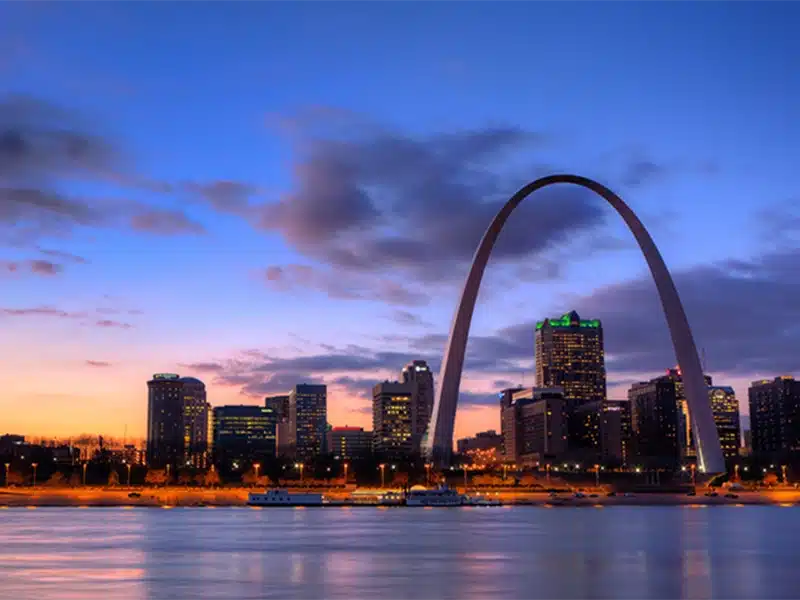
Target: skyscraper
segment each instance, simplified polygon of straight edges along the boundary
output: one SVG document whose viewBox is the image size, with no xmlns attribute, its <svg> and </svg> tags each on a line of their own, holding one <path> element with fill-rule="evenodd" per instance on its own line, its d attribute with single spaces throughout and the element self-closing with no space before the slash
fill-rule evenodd
<svg viewBox="0 0 800 600">
<path fill-rule="evenodd" d="M 423 439 L 425 437 L 432 413 L 434 398 L 434 386 L 433 375 L 425 360 L 415 360 L 403 368 L 401 376 L 402 382 L 412 385 L 411 414 L 412 440 L 412 452 L 420 452 Z"/>
<path fill-rule="evenodd" d="M 724 386 L 710 386 L 709 393 L 713 415 L 725 460 L 738 459 L 741 443 L 740 413 L 738 400 L 732 387 Z"/>
<path fill-rule="evenodd" d="M 503 458 L 505 462 L 520 464 L 541 462 L 561 455 L 567 450 L 567 424 L 565 418 L 563 390 L 559 388 L 511 388 L 501 392 L 501 420 L 503 439 Z"/>
<path fill-rule="evenodd" d="M 649 467 L 674 469 L 679 463 L 681 456 L 681 448 L 678 429 L 679 425 L 676 380 L 669 376 L 663 376 L 647 382 L 636 383 L 629 389 L 628 396 L 630 404 L 632 436 L 636 459 L 643 462 Z"/>
<path fill-rule="evenodd" d="M 378 383 L 373 389 L 373 449 L 376 455 L 383 459 L 399 459 L 410 455 L 413 449 L 412 434 L 412 407 L 413 387 L 412 383 L 392 382 Z"/>
<path fill-rule="evenodd" d="M 595 401 L 604 401 L 606 394 L 606 376 L 604 358 L 603 331 L 599 320 L 582 320 L 576 312 L 572 311 L 559 318 L 547 319 L 536 324 L 535 342 L 536 380 L 537 387 L 561 387 L 564 391 L 564 397 L 568 407 Z"/>
<path fill-rule="evenodd" d="M 289 417 L 288 421 L 290 453 L 297 459 L 301 461 L 311 461 L 322 453 L 325 443 L 327 423 L 327 389 L 325 385 L 298 384 L 289 394 Z"/>
<path fill-rule="evenodd" d="M 800 382 L 789 376 L 784 376 L 769 380 L 754 381 L 748 391 L 750 411 L 752 446 L 753 454 L 758 458 L 769 460 L 781 460 L 795 457 L 800 454 Z"/>
<path fill-rule="evenodd" d="M 148 383 L 148 405 L 147 456 L 148 464 L 160 466 L 168 465 L 180 465 L 205 466 L 208 456 L 211 424 L 209 415 L 210 407 L 207 401 L 205 386 L 201 380 L 170 373 L 158 373 Z"/>
<path fill-rule="evenodd" d="M 178 374 L 166 373 L 157 373 L 148 383 L 147 461 L 150 466 L 177 465 L 183 454 L 183 408 L 182 389 L 183 385 Z"/>
<path fill-rule="evenodd" d="M 271 410 L 274 417 L 279 422 L 288 421 L 289 415 L 290 394 L 280 394 L 278 395 L 267 396 L 265 399 L 265 407 Z"/>
<path fill-rule="evenodd" d="M 207 400 L 205 384 L 201 381 L 192 377 L 183 377 L 179 380 L 182 385 L 183 444 L 182 463 L 187 466 L 203 467 L 207 464 L 212 423 L 210 415 L 210 406 Z"/>
</svg>

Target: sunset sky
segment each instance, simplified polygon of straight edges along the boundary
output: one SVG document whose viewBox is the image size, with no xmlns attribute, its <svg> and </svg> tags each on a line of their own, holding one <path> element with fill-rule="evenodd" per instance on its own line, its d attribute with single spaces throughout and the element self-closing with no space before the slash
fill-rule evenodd
<svg viewBox="0 0 800 600">
<path fill-rule="evenodd" d="M 145 435 L 147 381 L 154 372 L 176 372 L 205 380 L 211 404 L 254 403 L 297 382 L 327 382 L 330 423 L 370 426 L 370 387 L 417 357 L 429 360 L 436 371 L 465 272 L 481 234 L 502 202 L 527 181 L 559 170 L 593 177 L 617 191 L 638 212 L 671 268 L 714 383 L 735 385 L 745 412 L 747 383 L 758 378 L 800 373 L 800 196 L 795 180 L 800 149 L 800 4 L 796 3 L 202 3 L 17 3 L 0 8 L 0 432 L 63 436 L 83 433 Z M 557 187 L 531 197 L 513 216 L 489 267 L 473 323 L 456 429 L 457 436 L 500 426 L 495 392 L 511 384 L 533 384 L 534 321 L 575 309 L 585 318 L 600 318 L 605 330 L 610 398 L 624 398 L 631 382 L 653 376 L 674 365 L 674 356 L 645 263 L 621 221 L 600 199 L 571 187 Z"/>
</svg>

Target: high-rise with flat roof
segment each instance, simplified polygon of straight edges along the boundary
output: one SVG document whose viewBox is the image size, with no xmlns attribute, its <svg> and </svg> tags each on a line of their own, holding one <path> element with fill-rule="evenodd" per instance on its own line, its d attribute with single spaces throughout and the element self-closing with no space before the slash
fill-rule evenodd
<svg viewBox="0 0 800 600">
<path fill-rule="evenodd" d="M 207 463 L 210 443 L 210 406 L 207 401 L 204 383 L 196 378 L 184 377 L 171 373 L 158 373 L 148 383 L 147 461 L 149 465 L 158 466 L 172 465 L 204 467 Z"/>
<path fill-rule="evenodd" d="M 421 452 L 421 445 L 427 431 L 431 418 L 434 401 L 434 384 L 433 375 L 426 361 L 422 360 L 414 360 L 403 368 L 401 375 L 402 382 L 411 385 L 412 396 L 411 403 L 412 452 Z"/>
<path fill-rule="evenodd" d="M 643 462 L 646 467 L 673 469 L 678 466 L 682 455 L 679 436 L 678 399 L 675 378 L 664 376 L 649 381 L 634 384 L 628 392 L 631 414 L 631 424 L 636 460 Z"/>
<path fill-rule="evenodd" d="M 752 449 L 754 457 L 767 460 L 782 460 L 797 457 L 800 453 L 800 381 L 788 376 L 782 376 L 771 380 L 761 380 L 752 383 L 748 391 L 750 412 Z"/>
<path fill-rule="evenodd" d="M 413 452 L 412 430 L 412 411 L 411 406 L 413 395 L 413 386 L 409 383 L 387 381 L 375 385 L 373 389 L 373 449 L 376 455 L 383 459 L 397 459 L 409 456 Z"/>
<path fill-rule="evenodd" d="M 713 415 L 725 460 L 737 459 L 740 453 L 741 441 L 740 413 L 738 400 L 732 387 L 728 386 L 709 386 L 709 397 L 711 402 Z"/>
<path fill-rule="evenodd" d="M 235 461 L 256 461 L 276 455 L 276 418 L 272 408 L 250 405 L 227 405 L 215 407 L 213 411 L 213 443 L 215 455 L 220 462 L 229 464 Z"/>
<path fill-rule="evenodd" d="M 330 451 L 335 460 L 361 460 L 366 458 L 371 454 L 372 448 L 372 431 L 365 431 L 362 427 L 339 426 L 334 426 L 328 433 Z"/>
<path fill-rule="evenodd" d="M 288 429 L 290 452 L 296 459 L 304 462 L 313 460 L 323 452 L 327 426 L 327 390 L 326 385 L 299 384 L 289 393 L 289 410 Z"/>
</svg>

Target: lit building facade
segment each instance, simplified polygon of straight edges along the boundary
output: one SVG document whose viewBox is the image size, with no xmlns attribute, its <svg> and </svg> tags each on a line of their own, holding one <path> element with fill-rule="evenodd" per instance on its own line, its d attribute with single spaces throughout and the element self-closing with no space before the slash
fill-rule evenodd
<svg viewBox="0 0 800 600">
<path fill-rule="evenodd" d="M 383 459 L 395 459 L 407 457 L 413 452 L 412 426 L 412 410 L 413 386 L 409 383 L 387 381 L 376 385 L 373 389 L 373 449 L 376 455 Z"/>
<path fill-rule="evenodd" d="M 368 457 L 372 451 L 372 445 L 373 431 L 366 431 L 360 427 L 338 426 L 340 427 L 333 427 L 328 433 L 330 451 L 335 460 L 362 460 Z"/>
<path fill-rule="evenodd" d="M 276 452 L 276 416 L 271 408 L 249 405 L 228 405 L 215 407 L 213 411 L 213 440 L 214 454 L 219 464 L 230 464 L 236 461 L 256 461 L 266 457 L 274 456 Z"/>
<path fill-rule="evenodd" d="M 182 385 L 183 443 L 182 464 L 186 466 L 203 467 L 207 466 L 209 457 L 212 422 L 210 414 L 211 408 L 207 400 L 205 384 L 198 379 L 191 377 L 182 377 L 180 381 Z"/>
<path fill-rule="evenodd" d="M 180 463 L 182 458 L 184 445 L 183 410 L 183 385 L 178 374 L 166 373 L 157 373 L 148 383 L 147 458 L 147 464 L 154 466 L 176 465 Z"/>
<path fill-rule="evenodd" d="M 636 461 L 641 462 L 647 467 L 673 469 L 677 468 L 682 456 L 679 429 L 678 407 L 676 381 L 668 375 L 645 382 L 635 383 L 628 392 L 631 415 L 631 425 Z"/>
<path fill-rule="evenodd" d="M 290 455 L 303 462 L 311 461 L 322 453 L 324 448 L 327 424 L 327 387 L 323 385 L 299 384 L 289 393 L 289 409 L 288 430 Z"/>
<path fill-rule="evenodd" d="M 422 360 L 414 360 L 403 368 L 401 375 L 402 382 L 411 385 L 412 396 L 411 405 L 412 451 L 416 453 L 421 452 L 421 446 L 431 419 L 434 401 L 434 384 L 433 375 L 426 361 Z"/>
<path fill-rule="evenodd" d="M 265 407 L 271 410 L 274 418 L 279 422 L 288 421 L 290 409 L 290 394 L 279 394 L 265 397 Z"/>
<path fill-rule="evenodd" d="M 501 394 L 501 416 L 503 428 L 504 462 L 520 464 L 532 464 L 560 456 L 567 450 L 567 424 L 565 416 L 565 401 L 562 388 L 518 388 L 505 390 Z"/>
<path fill-rule="evenodd" d="M 748 391 L 750 412 L 752 453 L 756 458 L 766 460 L 796 459 L 800 452 L 800 381 L 786 375 L 770 380 L 754 381 Z"/>
<path fill-rule="evenodd" d="M 732 387 L 726 386 L 709 386 L 709 397 L 711 402 L 713 415 L 725 460 L 732 460 L 738 458 L 740 453 L 741 441 L 740 413 L 738 400 Z"/>
<path fill-rule="evenodd" d="M 475 450 L 482 450 L 495 449 L 501 451 L 503 437 L 494 430 L 487 430 L 489 431 L 479 432 L 473 437 L 464 438 L 457 440 L 457 450 L 460 454 Z"/>
<path fill-rule="evenodd" d="M 569 407 L 595 401 L 603 401 L 606 396 L 606 377 L 604 356 L 603 330 L 600 320 L 583 320 L 573 311 L 555 319 L 546 319 L 536 324 L 535 344 L 536 378 L 536 387 L 561 387 L 564 391 L 564 397 Z"/>
</svg>

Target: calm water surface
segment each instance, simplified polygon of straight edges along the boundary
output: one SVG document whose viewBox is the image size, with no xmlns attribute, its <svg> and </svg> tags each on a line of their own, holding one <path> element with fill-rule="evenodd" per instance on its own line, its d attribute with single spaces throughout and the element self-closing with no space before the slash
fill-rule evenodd
<svg viewBox="0 0 800 600">
<path fill-rule="evenodd" d="M 396 598 L 510 599 L 523 598 L 800 598 L 800 509 L 775 507 L 727 507 L 709 508 L 663 507 L 553 508 L 522 507 L 511 509 L 246 509 L 242 508 L 110 509 L 12 509 L 0 511 L 0 597 L 12 599 L 180 599 L 209 598 L 252 599 L 327 598 L 389 600 Z"/>
</svg>

